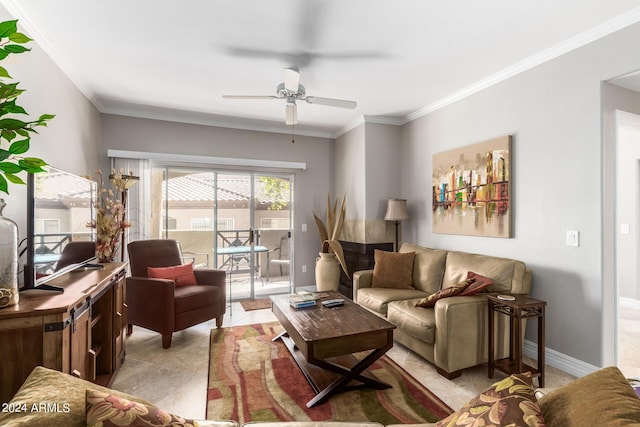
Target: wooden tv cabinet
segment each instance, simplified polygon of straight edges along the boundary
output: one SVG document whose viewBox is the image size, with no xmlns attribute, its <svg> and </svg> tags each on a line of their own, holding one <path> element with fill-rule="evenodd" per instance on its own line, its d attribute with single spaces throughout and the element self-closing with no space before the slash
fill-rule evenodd
<svg viewBox="0 0 640 427">
<path fill-rule="evenodd" d="M 126 292 L 125 285 L 126 263 L 108 263 L 101 269 L 89 269 L 71 272 L 47 283 L 65 288 L 64 293 L 38 290 L 21 291 L 19 304 L 0 309 L 0 397 L 0 403 L 8 402 L 24 381 L 34 367 L 39 365 L 64 372 L 105 386 L 109 385 L 125 357 L 126 307 Z"/>
</svg>

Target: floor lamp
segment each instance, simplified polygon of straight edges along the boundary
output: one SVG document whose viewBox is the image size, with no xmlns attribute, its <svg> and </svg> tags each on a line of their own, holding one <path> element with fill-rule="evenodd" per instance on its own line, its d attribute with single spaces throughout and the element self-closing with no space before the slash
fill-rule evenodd
<svg viewBox="0 0 640 427">
<path fill-rule="evenodd" d="M 127 207 L 128 190 L 132 187 L 139 181 L 139 177 L 131 175 L 117 174 L 111 174 L 109 177 L 110 181 L 112 181 L 116 187 L 120 189 L 121 193 L 121 201 L 123 209 L 122 220 L 124 221 L 126 217 Z M 124 262 L 125 244 L 125 234 L 126 230 L 123 228 L 121 231 L 121 261 Z"/>
<path fill-rule="evenodd" d="M 401 221 L 409 219 L 406 202 L 408 202 L 404 199 L 389 199 L 388 201 L 387 210 L 384 219 L 387 221 L 393 221 L 395 225 L 395 251 L 398 251 L 398 231 L 399 225 Z"/>
</svg>

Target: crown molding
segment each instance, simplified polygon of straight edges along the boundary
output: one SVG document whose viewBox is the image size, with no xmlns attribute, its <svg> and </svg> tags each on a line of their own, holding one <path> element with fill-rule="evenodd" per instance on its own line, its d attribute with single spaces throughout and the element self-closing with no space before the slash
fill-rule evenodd
<svg viewBox="0 0 640 427">
<path fill-rule="evenodd" d="M 333 138 L 335 139 L 343 135 L 361 125 L 365 123 L 371 123 L 389 125 L 400 126 L 406 122 L 404 117 L 381 116 L 369 115 L 362 115 L 348 124 L 332 135 Z"/>
<path fill-rule="evenodd" d="M 560 56 L 611 34 L 636 23 L 640 22 L 640 6 L 628 12 L 567 40 L 502 70 L 486 78 L 464 88 L 407 115 L 401 124 L 405 124 L 463 99 L 476 93 Z"/>
<path fill-rule="evenodd" d="M 109 107 L 105 106 L 100 109 L 100 113 L 130 117 L 208 126 L 242 130 L 284 134 L 291 138 L 292 130 L 290 126 L 277 122 L 255 119 L 251 119 L 191 111 L 132 105 L 123 105 L 116 107 Z M 294 136 L 306 136 L 333 139 L 333 134 L 332 130 L 306 129 L 302 126 L 295 125 Z"/>
</svg>

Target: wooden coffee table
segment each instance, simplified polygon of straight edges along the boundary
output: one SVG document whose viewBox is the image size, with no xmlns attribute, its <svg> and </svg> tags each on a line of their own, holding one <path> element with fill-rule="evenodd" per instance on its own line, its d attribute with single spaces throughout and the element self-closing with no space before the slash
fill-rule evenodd
<svg viewBox="0 0 640 427">
<path fill-rule="evenodd" d="M 319 303 L 324 299 L 343 298 L 341 294 L 334 292 L 322 292 L 327 296 L 318 301 L 316 306 L 307 308 L 295 309 L 290 306 L 288 295 L 272 296 L 272 311 L 286 330 L 273 340 L 281 339 L 285 344 L 316 393 L 315 397 L 306 404 L 308 408 L 324 402 L 330 396 L 353 386 L 367 386 L 379 389 L 392 387 L 380 381 L 372 374 L 364 370 L 393 347 L 393 325 L 346 298 L 342 307 L 326 308 Z M 361 360 L 353 355 L 359 352 L 369 352 Z"/>
</svg>

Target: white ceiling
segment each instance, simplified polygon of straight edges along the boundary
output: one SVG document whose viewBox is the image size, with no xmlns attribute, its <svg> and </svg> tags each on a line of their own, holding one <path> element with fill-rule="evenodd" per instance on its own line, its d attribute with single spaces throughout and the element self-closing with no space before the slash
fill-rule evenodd
<svg viewBox="0 0 640 427">
<path fill-rule="evenodd" d="M 1 0 L 3 4 L 101 112 L 272 131 L 292 132 L 284 123 L 284 100 L 226 100 L 222 94 L 276 95 L 276 86 L 283 81 L 282 67 L 298 67 L 308 95 L 346 99 L 359 102 L 355 111 L 298 102 L 297 134 L 336 136 L 366 119 L 386 123 L 402 123 L 640 20 L 640 0 L 347 0 L 120 0 L 98 1 L 76 0 Z"/>
</svg>

